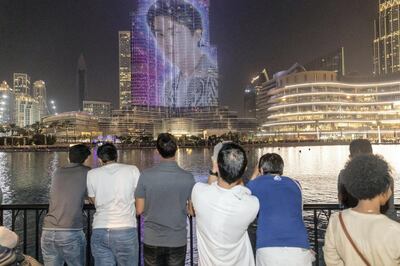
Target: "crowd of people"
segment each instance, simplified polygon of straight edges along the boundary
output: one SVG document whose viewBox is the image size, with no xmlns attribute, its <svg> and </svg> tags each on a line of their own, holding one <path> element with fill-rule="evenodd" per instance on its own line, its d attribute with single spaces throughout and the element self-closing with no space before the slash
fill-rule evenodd
<svg viewBox="0 0 400 266">
<path fill-rule="evenodd" d="M 178 147 L 175 138 L 166 132 L 158 136 L 156 146 L 161 161 L 154 166 L 141 172 L 136 166 L 119 163 L 117 150 L 113 144 L 104 144 L 98 148 L 97 155 L 101 166 L 91 170 L 83 164 L 91 153 L 89 148 L 81 144 L 72 146 L 69 151 L 69 164 L 58 169 L 53 176 L 50 192 L 49 210 L 44 220 L 41 241 L 43 259 L 45 266 L 85 265 L 86 238 L 83 230 L 82 209 L 86 199 L 96 207 L 92 226 L 91 251 L 96 265 L 139 265 L 139 246 L 136 217 L 141 215 L 143 222 L 143 265 L 185 265 L 187 237 L 187 215 L 195 217 L 199 266 L 261 265 L 309 266 L 315 261 L 315 255 L 310 246 L 308 235 L 303 219 L 302 187 L 298 181 L 284 174 L 284 162 L 281 156 L 275 153 L 263 154 L 248 181 L 243 178 L 247 165 L 246 151 L 239 145 L 230 141 L 217 144 L 214 148 L 210 173 L 207 183 L 196 183 L 193 175 L 179 166 L 174 158 Z M 350 157 L 338 178 L 338 199 L 345 210 L 332 214 L 326 233 L 323 251 L 326 265 L 400 265 L 400 225 L 397 221 L 393 193 L 394 186 L 392 170 L 383 157 L 373 154 L 371 144 L 366 140 L 355 140 L 350 145 Z M 4 244 L 0 239 L 0 260 L 11 248 L 9 243 Z"/>
</svg>

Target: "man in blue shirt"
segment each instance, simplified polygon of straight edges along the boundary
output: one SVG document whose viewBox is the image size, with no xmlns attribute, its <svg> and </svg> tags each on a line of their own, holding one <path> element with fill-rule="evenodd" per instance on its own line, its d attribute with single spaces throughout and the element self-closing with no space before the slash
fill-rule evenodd
<svg viewBox="0 0 400 266">
<path fill-rule="evenodd" d="M 258 222 L 256 246 L 257 250 L 256 255 L 256 265 L 312 265 L 313 256 L 310 252 L 307 232 L 303 221 L 302 210 L 302 194 L 300 184 L 289 177 L 283 176 L 283 172 L 284 162 L 280 155 L 273 153 L 269 153 L 261 156 L 258 167 L 258 174 L 253 175 L 252 179 L 247 185 L 253 195 L 259 199 L 260 207 Z"/>
</svg>

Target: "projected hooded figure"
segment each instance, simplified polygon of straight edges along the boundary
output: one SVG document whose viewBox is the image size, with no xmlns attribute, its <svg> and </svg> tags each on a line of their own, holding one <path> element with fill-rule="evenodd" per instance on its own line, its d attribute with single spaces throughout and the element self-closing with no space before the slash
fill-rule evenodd
<svg viewBox="0 0 400 266">
<path fill-rule="evenodd" d="M 204 49 L 202 42 L 202 36 L 203 28 L 201 16 L 198 10 L 191 4 L 182 0 L 157 0 L 149 9 L 147 15 L 147 21 L 154 35 L 157 46 L 164 56 L 167 61 L 177 68 L 177 73 L 165 82 L 165 102 L 166 106 L 175 107 L 186 107 L 213 106 L 217 105 L 217 96 L 218 74 L 216 64 L 211 61 Z"/>
</svg>

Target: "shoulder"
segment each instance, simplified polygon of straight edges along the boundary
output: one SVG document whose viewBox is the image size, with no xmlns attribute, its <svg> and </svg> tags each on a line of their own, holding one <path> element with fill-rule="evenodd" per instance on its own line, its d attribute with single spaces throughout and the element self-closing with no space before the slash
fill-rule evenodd
<svg viewBox="0 0 400 266">
<path fill-rule="evenodd" d="M 137 166 L 134 165 L 124 164 L 123 165 L 122 163 L 118 165 L 122 168 L 120 169 L 124 169 L 130 171 L 139 171 L 139 168 L 138 170 Z"/>
<path fill-rule="evenodd" d="M 194 182 L 194 177 L 192 173 L 179 167 L 179 171 L 182 176 L 183 177 L 191 181 L 193 180 Z"/>
<path fill-rule="evenodd" d="M 203 183 L 199 182 L 195 184 L 193 188 L 192 193 L 194 195 L 200 193 L 206 192 L 206 191 L 211 189 L 211 185 L 210 185 L 206 183 Z"/>
</svg>

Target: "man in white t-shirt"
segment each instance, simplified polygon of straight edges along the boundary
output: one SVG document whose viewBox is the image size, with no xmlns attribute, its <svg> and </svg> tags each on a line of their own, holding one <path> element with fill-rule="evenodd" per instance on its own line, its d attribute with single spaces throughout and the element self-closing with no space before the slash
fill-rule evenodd
<svg viewBox="0 0 400 266">
<path fill-rule="evenodd" d="M 118 264 L 124 266 L 129 265 L 138 266 L 138 240 L 134 193 L 139 177 L 139 169 L 135 166 L 117 163 L 117 148 L 112 144 L 105 144 L 97 149 L 97 155 L 103 166 L 89 171 L 87 178 L 87 183 L 88 195 L 91 201 L 95 204 L 96 210 L 93 223 L 93 231 L 91 239 L 91 248 L 96 266 L 114 265 Z"/>
<path fill-rule="evenodd" d="M 247 164 L 247 160 L 245 152 L 240 146 L 234 143 L 225 143 L 221 149 L 218 155 L 217 161 L 218 165 L 218 181 L 211 184 L 197 183 L 194 187 L 192 193 L 192 200 L 194 211 L 196 215 L 197 236 L 200 266 L 211 266 L 215 265 L 222 266 L 243 266 L 241 265 L 252 266 L 255 264 L 251 244 L 247 233 L 247 229 L 250 223 L 255 219 L 259 209 L 259 203 L 257 198 L 251 195 L 250 190 L 242 185 L 242 176 L 245 170 Z"/>
</svg>

